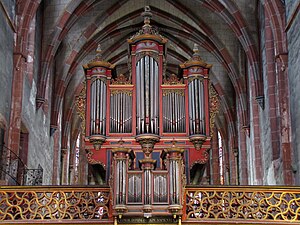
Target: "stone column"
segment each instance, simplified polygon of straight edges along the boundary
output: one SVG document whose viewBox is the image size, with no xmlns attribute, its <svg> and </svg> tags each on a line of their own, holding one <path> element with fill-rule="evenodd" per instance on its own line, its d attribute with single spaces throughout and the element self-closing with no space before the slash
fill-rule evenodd
<svg viewBox="0 0 300 225">
<path fill-rule="evenodd" d="M 66 148 L 62 148 L 61 151 L 62 162 L 61 169 L 62 170 L 61 173 L 61 184 L 63 185 L 67 185 L 68 183 L 68 149 Z"/>
<path fill-rule="evenodd" d="M 232 150 L 234 155 L 235 161 L 235 185 L 239 185 L 239 161 L 238 156 L 239 158 L 239 153 L 237 148 L 235 148 Z"/>
<path fill-rule="evenodd" d="M 214 130 L 212 138 L 212 145 L 211 152 L 212 156 L 211 165 L 211 180 L 213 185 L 219 185 L 220 183 L 220 170 L 219 153 L 218 135 L 218 131 L 216 127 L 213 127 Z"/>
<path fill-rule="evenodd" d="M 9 129 L 8 136 L 9 136 L 8 141 L 7 147 L 14 153 L 17 155 L 19 154 L 20 142 L 21 121 L 22 121 L 21 115 L 22 113 L 23 86 L 23 82 L 26 64 L 25 63 L 26 57 L 20 52 L 14 52 L 13 59 L 14 65 L 13 76 L 11 104 L 11 109 Z M 13 160 L 13 155 L 11 156 L 9 151 L 8 158 L 8 159 L 12 158 Z"/>
<path fill-rule="evenodd" d="M 281 147 L 281 156 L 283 163 L 283 169 L 284 185 L 293 185 L 295 181 L 295 177 L 292 168 L 292 160 L 293 156 L 291 146 L 291 128 L 290 105 L 290 98 L 288 94 L 289 93 L 288 78 L 287 80 L 288 74 L 288 53 L 280 53 L 277 57 L 277 63 L 278 73 L 278 78 L 279 100 L 280 125 Z"/>
</svg>

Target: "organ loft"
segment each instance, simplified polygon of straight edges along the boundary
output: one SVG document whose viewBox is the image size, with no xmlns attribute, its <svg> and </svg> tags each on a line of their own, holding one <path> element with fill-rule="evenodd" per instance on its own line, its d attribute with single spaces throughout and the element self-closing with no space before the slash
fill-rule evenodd
<svg viewBox="0 0 300 225">
<path fill-rule="evenodd" d="M 179 65 L 177 74 L 170 73 L 165 69 L 168 63 L 166 47 L 168 40 L 164 37 L 151 25 L 150 21 L 152 14 L 148 5 L 142 15 L 144 19 L 144 24 L 138 32 L 127 40 L 129 57 L 128 64 L 128 72 L 124 74 L 117 74 L 114 65 L 106 61 L 102 58 L 100 45 L 98 46 L 96 58 L 83 66 L 86 78 L 85 83 L 86 96 L 85 101 L 85 147 L 90 164 L 100 164 L 102 180 L 110 185 L 113 195 L 113 215 L 119 219 L 131 216 L 143 216 L 147 218 L 158 216 L 169 216 L 176 219 L 181 219 L 183 202 L 183 192 L 185 185 L 201 180 L 205 166 L 208 160 L 211 136 L 211 130 L 210 126 L 213 121 L 213 111 L 211 107 L 209 72 L 212 65 L 206 63 L 201 59 L 198 45 L 194 45 L 194 53 L 191 59 Z"/>
</svg>

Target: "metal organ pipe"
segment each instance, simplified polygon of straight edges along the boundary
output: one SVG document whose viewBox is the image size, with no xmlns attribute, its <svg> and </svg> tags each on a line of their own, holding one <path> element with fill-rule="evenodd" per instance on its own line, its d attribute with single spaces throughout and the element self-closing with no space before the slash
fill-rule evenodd
<svg viewBox="0 0 300 225">
<path fill-rule="evenodd" d="M 140 59 L 136 65 L 136 90 L 137 106 L 136 104 L 137 110 L 137 134 L 149 133 L 153 133 L 158 134 L 158 128 L 159 120 L 158 122 L 159 106 L 159 101 L 158 96 L 159 90 L 158 65 L 154 58 L 147 55 Z"/>
<path fill-rule="evenodd" d="M 205 131 L 205 102 L 204 98 L 205 100 L 204 95 L 204 85 L 203 80 L 200 81 L 201 83 L 200 82 L 201 86 L 201 93 L 200 91 L 201 96 L 200 97 L 201 101 L 200 105 L 201 103 L 201 116 L 200 118 L 201 124 L 200 128 L 201 126 L 201 131 L 204 135 Z"/>
<path fill-rule="evenodd" d="M 189 96 L 189 109 L 190 133 L 191 135 L 196 134 L 204 134 L 205 132 L 205 112 L 204 91 L 204 85 L 202 79 L 194 78 L 189 84 L 188 90 Z"/>
<path fill-rule="evenodd" d="M 90 94 L 91 96 L 90 114 L 90 131 L 92 135 L 94 132 L 94 117 L 95 119 L 94 114 L 94 106 L 95 102 L 94 104 L 95 99 L 94 92 L 94 83 L 92 83 L 90 91 L 92 93 Z"/>
<path fill-rule="evenodd" d="M 96 81 L 96 112 L 95 123 L 96 125 L 95 134 L 99 134 L 100 133 L 99 130 L 99 113 L 100 109 L 99 94 L 99 90 L 100 82 L 98 78 Z"/>
<path fill-rule="evenodd" d="M 129 92 L 124 92 L 124 90 L 118 90 L 118 92 L 114 93 L 111 94 L 110 123 L 110 132 L 113 133 L 129 133 L 131 132 L 132 112 L 131 107 L 132 109 L 132 97 Z"/>
<path fill-rule="evenodd" d="M 105 82 L 97 78 L 93 81 L 93 82 L 91 86 L 91 103 L 90 110 L 91 118 L 90 122 L 91 134 L 94 135 L 105 135 L 105 122 L 106 102 L 106 86 Z"/>
<path fill-rule="evenodd" d="M 185 131 L 185 99 L 184 95 L 181 93 L 181 89 L 168 89 L 168 92 L 164 94 L 163 99 L 163 131 L 166 133 L 184 133 Z M 191 107 L 191 104 L 189 104 L 189 107 Z"/>
<path fill-rule="evenodd" d="M 159 114 L 159 106 L 158 108 L 159 100 L 159 81 L 158 76 L 159 72 L 158 71 L 158 67 L 155 60 L 153 58 L 153 68 L 155 79 L 156 77 L 156 82 L 154 86 L 154 100 L 157 104 L 154 105 L 157 107 L 155 107 L 153 119 L 154 119 L 154 133 L 158 134 L 159 130 L 158 129 L 159 120 L 158 122 Z"/>
<path fill-rule="evenodd" d="M 144 63 L 144 58 L 142 58 L 141 61 L 141 65 L 140 82 L 141 80 L 140 86 L 141 90 L 140 95 L 141 96 L 140 100 L 141 114 L 141 127 L 140 131 L 141 133 L 145 133 L 144 127 L 145 121 L 145 99 L 144 80 L 145 76 Z"/>
<path fill-rule="evenodd" d="M 149 77 L 150 85 L 149 83 L 150 88 L 149 89 L 150 95 L 150 99 L 149 103 L 150 111 L 149 117 L 150 129 L 151 132 L 154 132 L 154 120 L 153 115 L 154 117 L 154 112 L 155 108 L 154 107 L 150 107 L 150 104 L 152 104 L 154 100 L 155 102 L 154 95 L 154 90 L 155 92 L 154 85 L 154 77 L 155 79 L 153 72 L 153 58 L 150 58 L 149 67 Z M 150 131 L 146 132 L 149 133 L 149 132 Z M 155 107 L 155 104 L 154 105 Z"/>
<path fill-rule="evenodd" d="M 141 63 L 140 60 L 137 64 L 136 73 L 136 98 L 137 104 L 136 108 L 137 114 L 137 131 L 138 135 L 140 133 L 141 119 L 141 105 L 140 100 L 141 96 L 140 87 L 140 75 Z"/>
</svg>

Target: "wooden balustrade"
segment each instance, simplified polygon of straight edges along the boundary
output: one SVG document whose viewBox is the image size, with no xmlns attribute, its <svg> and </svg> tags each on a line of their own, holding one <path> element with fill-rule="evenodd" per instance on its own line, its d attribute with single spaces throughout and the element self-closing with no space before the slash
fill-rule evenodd
<svg viewBox="0 0 300 225">
<path fill-rule="evenodd" d="M 183 218 L 186 222 L 195 222 L 225 224 L 231 223 L 238 224 L 258 224 L 262 223 L 275 224 L 283 224 L 300 223 L 300 187 L 294 187 L 262 186 L 229 186 L 227 187 L 210 187 L 186 188 L 185 193 L 184 215 Z"/>
<path fill-rule="evenodd" d="M 260 186 L 208 186 L 206 187 L 186 187 L 183 202 L 183 213 L 181 222 L 184 224 L 273 224 L 300 224 L 300 187 Z M 106 187 L 49 186 L 6 186 L 0 188 L 0 224 L 14 224 L 18 223 L 39 224 L 43 223 L 48 224 L 55 224 L 59 223 L 68 224 L 114 224 L 113 218 L 110 189 Z M 178 218 L 173 221 L 175 224 L 179 222 Z M 160 214 L 160 217 L 165 215 Z"/>
<path fill-rule="evenodd" d="M 110 189 L 108 188 L 87 187 L 43 186 L 34 186 L 30 187 L 26 186 L 8 186 L 0 188 L 0 223 L 37 223 L 39 224 L 44 223 L 82 223 L 108 223 L 110 219 L 109 211 L 110 195 Z"/>
</svg>

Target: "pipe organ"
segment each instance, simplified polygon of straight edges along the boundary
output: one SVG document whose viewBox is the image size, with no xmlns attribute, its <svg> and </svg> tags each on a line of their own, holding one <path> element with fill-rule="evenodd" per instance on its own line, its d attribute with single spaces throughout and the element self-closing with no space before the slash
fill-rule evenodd
<svg viewBox="0 0 300 225">
<path fill-rule="evenodd" d="M 152 216 L 167 215 L 179 218 L 182 213 L 183 186 L 189 182 L 189 169 L 196 163 L 204 164 L 208 160 L 206 151 L 210 148 L 209 83 L 209 70 L 212 66 L 207 64 L 200 58 L 198 46 L 195 44 L 193 57 L 179 66 L 178 74 L 166 74 L 166 59 L 167 39 L 160 35 L 150 24 L 151 13 L 149 7 L 145 7 L 145 12 L 143 12 L 144 22 L 142 29 L 128 40 L 129 48 L 129 73 L 124 74 L 116 74 L 115 65 L 103 60 L 101 56 L 101 50 L 98 46 L 96 59 L 84 66 L 86 79 L 85 122 L 85 144 L 89 163 L 102 165 L 106 172 L 106 180 L 112 187 L 114 210 L 112 214 L 119 218 L 128 215 L 142 215 L 147 218 Z"/>
</svg>

